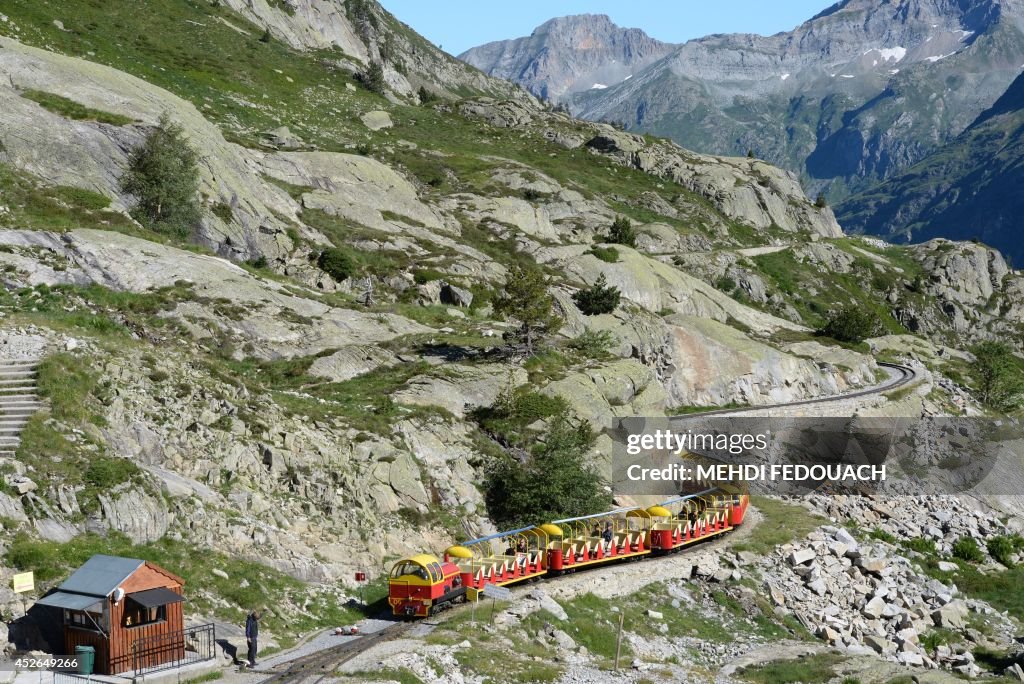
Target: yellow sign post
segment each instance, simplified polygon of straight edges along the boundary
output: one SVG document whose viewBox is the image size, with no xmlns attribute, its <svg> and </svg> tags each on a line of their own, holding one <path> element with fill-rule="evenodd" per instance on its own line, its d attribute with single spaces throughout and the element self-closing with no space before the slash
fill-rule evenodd
<svg viewBox="0 0 1024 684">
<path fill-rule="evenodd" d="M 34 588 L 34 575 L 31 571 L 14 575 L 12 579 L 12 588 L 15 593 L 22 593 L 32 591 Z"/>
</svg>

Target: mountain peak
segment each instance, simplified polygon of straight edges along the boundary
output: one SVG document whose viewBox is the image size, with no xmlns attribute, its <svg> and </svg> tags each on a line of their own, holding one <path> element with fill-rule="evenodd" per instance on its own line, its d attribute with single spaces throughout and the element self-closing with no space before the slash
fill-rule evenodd
<svg viewBox="0 0 1024 684">
<path fill-rule="evenodd" d="M 537 27 L 530 36 L 490 43 L 472 49 L 462 54 L 460 58 L 490 75 L 517 81 L 535 95 L 548 100 L 559 100 L 572 93 L 603 88 L 630 78 L 634 73 L 666 55 L 673 49 L 673 45 L 653 39 L 640 29 L 619 27 L 606 14 L 581 14 L 553 18 Z"/>
</svg>

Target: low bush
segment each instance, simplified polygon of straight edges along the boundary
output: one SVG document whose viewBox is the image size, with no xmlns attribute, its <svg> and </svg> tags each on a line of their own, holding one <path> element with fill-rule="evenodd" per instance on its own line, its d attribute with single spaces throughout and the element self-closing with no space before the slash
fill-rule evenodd
<svg viewBox="0 0 1024 684">
<path fill-rule="evenodd" d="M 988 540 L 986 546 L 989 555 L 1005 566 L 1010 567 L 1014 565 L 1012 558 L 1017 552 L 1024 550 L 1024 539 L 1019 535 L 999 535 Z"/>
<path fill-rule="evenodd" d="M 588 253 L 591 254 L 600 260 L 607 263 L 617 263 L 619 260 L 619 251 L 613 247 L 594 246 L 596 247 L 591 248 Z"/>
<path fill-rule="evenodd" d="M 883 328 L 880 320 L 874 312 L 862 306 L 849 305 L 831 314 L 824 327 L 818 330 L 819 334 L 842 342 L 859 343 L 865 339 L 877 335 Z"/>
<path fill-rule="evenodd" d="M 355 272 L 355 262 L 349 253 L 339 248 L 332 247 L 323 250 L 318 257 L 317 264 L 319 268 L 329 275 L 335 280 L 340 282 L 345 280 L 352 276 Z"/>
<path fill-rule="evenodd" d="M 970 537 L 961 537 L 952 545 L 952 555 L 956 558 L 973 563 L 983 562 L 984 558 L 984 554 L 975 540 Z"/>
</svg>

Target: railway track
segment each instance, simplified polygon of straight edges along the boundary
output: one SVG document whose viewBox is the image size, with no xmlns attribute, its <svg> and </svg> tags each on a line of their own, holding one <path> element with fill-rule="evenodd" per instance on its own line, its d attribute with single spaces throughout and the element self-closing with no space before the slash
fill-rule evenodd
<svg viewBox="0 0 1024 684">
<path fill-rule="evenodd" d="M 260 684 L 296 684 L 300 682 L 318 682 L 331 676 L 339 666 L 373 646 L 398 638 L 416 624 L 409 622 L 397 622 L 381 630 L 356 637 L 339 644 L 282 663 L 260 673 L 270 675 Z"/>
<path fill-rule="evenodd" d="M 669 417 L 675 419 L 696 419 L 710 416 L 725 415 L 755 411 L 763 411 L 834 402 L 881 394 L 896 389 L 909 383 L 917 378 L 917 371 L 908 366 L 885 362 L 877 362 L 878 366 L 894 371 L 889 381 L 876 386 L 853 392 L 817 398 L 785 403 L 764 405 L 754 405 L 737 408 L 723 409 Z"/>
</svg>

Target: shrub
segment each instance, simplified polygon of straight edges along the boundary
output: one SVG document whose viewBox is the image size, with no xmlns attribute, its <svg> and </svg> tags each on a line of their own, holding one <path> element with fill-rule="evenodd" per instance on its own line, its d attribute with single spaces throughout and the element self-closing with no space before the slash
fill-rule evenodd
<svg viewBox="0 0 1024 684">
<path fill-rule="evenodd" d="M 569 342 L 568 347 L 584 358 L 601 360 L 608 357 L 614 342 L 611 332 L 607 330 L 594 331 L 588 328 L 581 334 Z"/>
<path fill-rule="evenodd" d="M 360 72 L 357 76 L 357 80 L 369 91 L 383 96 L 386 91 L 386 84 L 383 67 L 379 62 L 371 62 L 364 71 Z"/>
<path fill-rule="evenodd" d="M 438 270 L 430 268 L 422 268 L 420 269 L 414 269 L 413 273 L 414 283 L 421 285 L 433 281 L 440 280 L 446 277 L 447 275 Z"/>
<path fill-rule="evenodd" d="M 344 250 L 332 247 L 323 250 L 318 257 L 317 264 L 319 268 L 329 275 L 335 280 L 339 282 L 346 280 L 355 273 L 355 263 L 351 256 Z"/>
<path fill-rule="evenodd" d="M 621 297 L 621 293 L 618 288 L 608 285 L 605 275 L 601 274 L 595 283 L 589 288 L 580 290 L 573 295 L 573 299 L 580 310 L 584 315 L 597 315 L 611 313 L 618 307 Z"/>
<path fill-rule="evenodd" d="M 970 537 L 961 537 L 952 545 L 952 555 L 956 558 L 973 563 L 977 563 L 984 560 L 984 555 L 981 549 L 975 540 Z"/>
<path fill-rule="evenodd" d="M 917 537 L 909 540 L 903 545 L 908 549 L 927 555 L 933 555 L 936 551 L 935 542 L 931 539 L 921 537 Z"/>
<path fill-rule="evenodd" d="M 827 200 L 823 193 L 819 193 L 816 198 L 815 203 L 815 207 L 822 209 L 827 208 L 828 204 Z"/>
<path fill-rule="evenodd" d="M 631 222 L 628 218 L 619 216 L 615 219 L 610 228 L 607 238 L 608 242 L 632 247 L 636 247 L 636 234 Z"/>
<path fill-rule="evenodd" d="M 119 484 L 130 481 L 140 474 L 140 468 L 132 461 L 124 458 L 98 457 L 91 461 L 83 474 L 83 479 L 85 483 L 99 490 L 106 491 Z"/>
<path fill-rule="evenodd" d="M 882 327 L 878 316 L 872 311 L 862 306 L 854 305 L 849 305 L 831 314 L 823 328 L 819 329 L 818 333 L 833 338 L 842 342 L 858 343 L 879 333 Z"/>
<path fill-rule="evenodd" d="M 265 28 L 264 33 L 260 36 L 259 41 L 263 43 L 270 43 L 272 39 L 272 35 L 269 28 Z"/>
<path fill-rule="evenodd" d="M 127 169 L 120 179 L 121 189 L 135 198 L 132 216 L 155 231 L 187 237 L 199 221 L 201 213 L 198 197 L 199 174 L 198 155 L 188 142 L 180 125 L 172 122 L 165 113 L 142 144 L 131 151 Z"/>
<path fill-rule="evenodd" d="M 218 202 L 211 207 L 211 212 L 225 223 L 231 223 L 233 220 L 233 212 L 231 207 L 229 204 L 222 202 Z"/>
<path fill-rule="evenodd" d="M 596 246 L 591 248 L 588 253 L 607 263 L 617 263 L 619 259 L 619 251 L 613 247 L 608 247 Z"/>
<path fill-rule="evenodd" d="M 1010 346 L 1004 342 L 987 341 L 974 346 L 971 350 L 976 358 L 970 364 L 970 371 L 978 398 L 986 406 L 996 411 L 1003 412 L 1012 410 L 1021 404 L 1021 396 L 1024 392 L 1024 385 Z"/>
<path fill-rule="evenodd" d="M 732 278 L 726 275 L 724 275 L 716 280 L 715 287 L 720 291 L 728 293 L 733 291 L 736 289 L 737 285 L 736 281 Z"/>
<path fill-rule="evenodd" d="M 419 101 L 421 105 L 427 104 L 437 99 L 438 99 L 436 95 L 427 90 L 424 86 L 421 85 L 417 93 Z"/>
<path fill-rule="evenodd" d="M 868 534 L 871 538 L 891 544 L 895 544 L 897 541 L 896 537 L 880 528 L 875 528 Z"/>
<path fill-rule="evenodd" d="M 1018 535 L 1006 536 L 1008 535 L 999 535 L 988 540 L 986 545 L 989 555 L 1008 568 L 1013 566 L 1012 556 L 1019 551 L 1024 550 L 1024 538 Z"/>
</svg>

